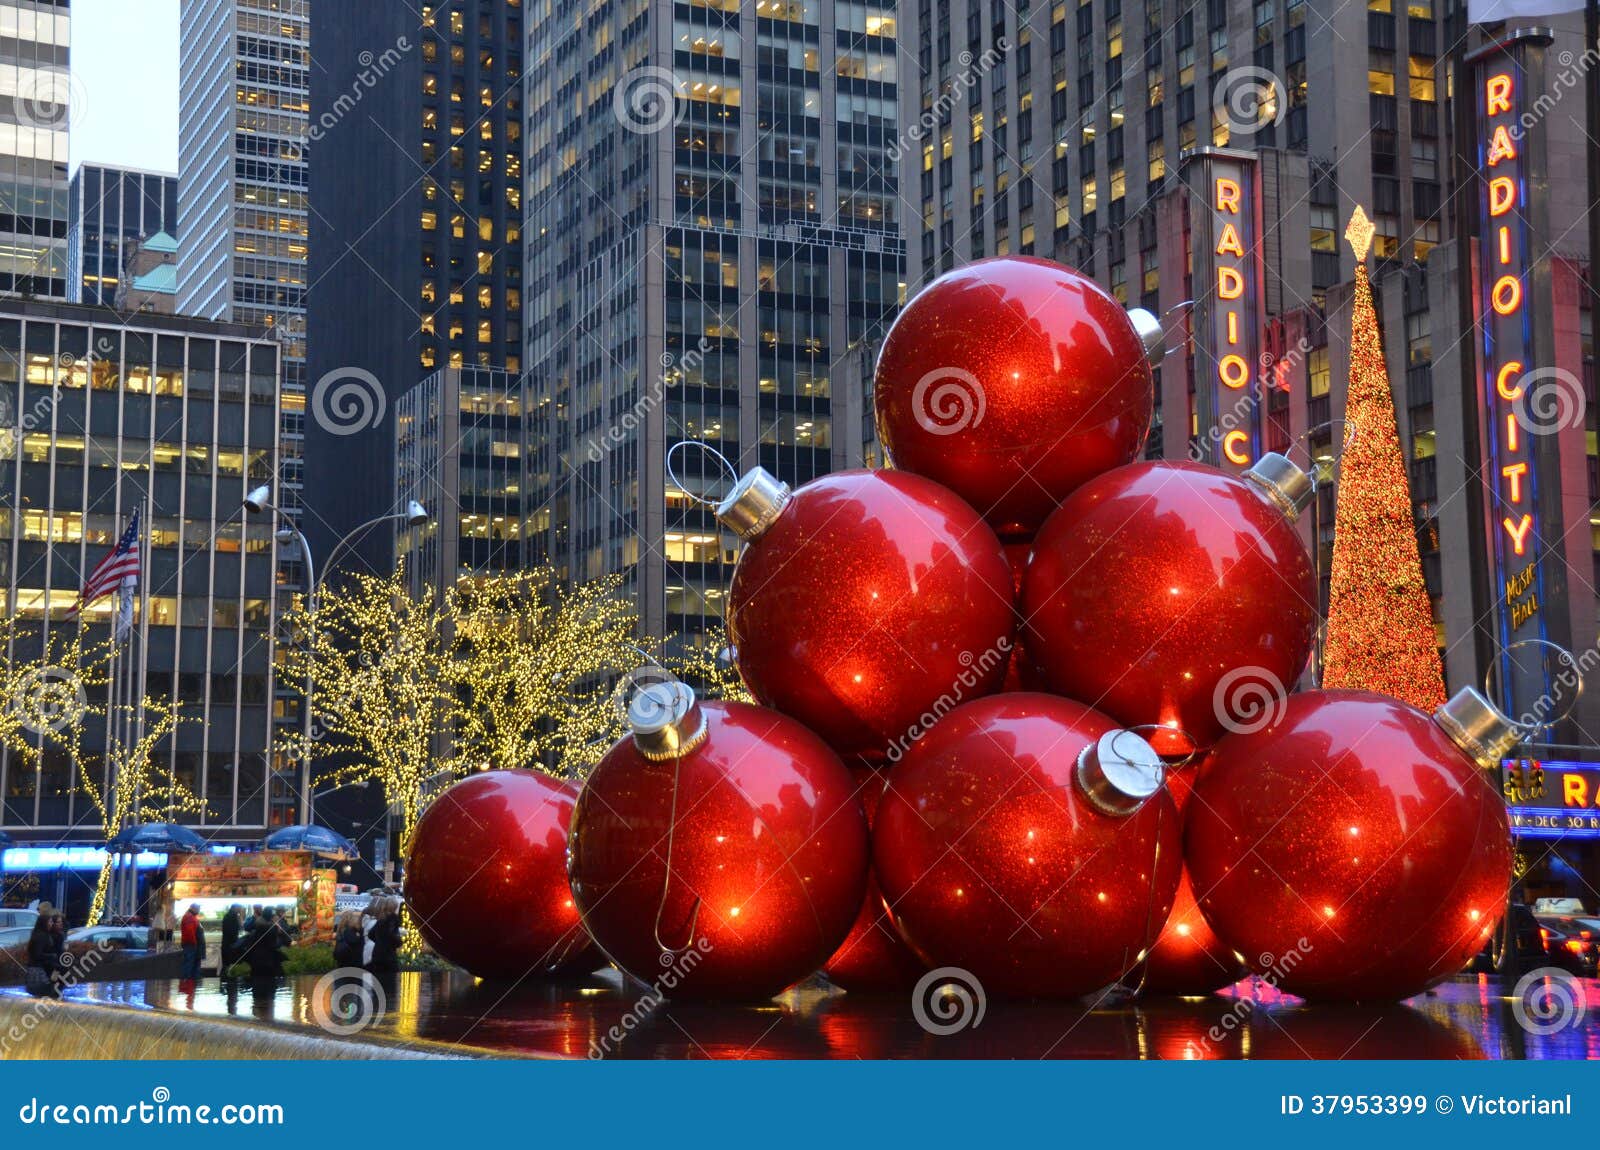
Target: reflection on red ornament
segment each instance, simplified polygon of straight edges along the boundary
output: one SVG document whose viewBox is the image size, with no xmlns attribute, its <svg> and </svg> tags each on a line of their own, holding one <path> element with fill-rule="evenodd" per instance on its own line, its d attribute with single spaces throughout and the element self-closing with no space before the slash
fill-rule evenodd
<svg viewBox="0 0 1600 1150">
<path fill-rule="evenodd" d="M 578 792 L 573 785 L 533 771 L 480 772 L 454 784 L 434 801 L 415 826 L 405 873 L 406 900 L 423 937 L 438 954 L 487 980 L 519 980 L 529 975 L 592 970 L 603 961 L 582 927 L 566 874 L 567 831 Z"/>
<path fill-rule="evenodd" d="M 1153 418 L 1153 387 L 1145 343 L 1127 311 L 1095 281 L 1059 264 L 1021 255 L 979 260 L 938 277 L 902 310 L 886 338 L 875 368 L 874 399 L 880 437 L 895 466 L 944 483 L 978 509 L 1002 537 L 1031 535 L 1066 495 L 1090 477 L 1136 459 Z"/>
<path fill-rule="evenodd" d="M 1186 857 L 1203 914 L 1221 939 L 1285 991 L 1307 998 L 1393 1001 L 1419 992 L 1459 971 L 1486 941 L 1503 910 L 1512 869 L 1509 824 L 1504 801 L 1479 764 L 1470 759 L 1438 720 L 1384 695 L 1338 690 L 1290 695 L 1277 719 L 1258 731 L 1231 735 L 1217 744 L 1187 810 Z M 1496 757 L 1515 742 L 1514 727 L 1510 731 L 1489 753 Z M 1451 708 L 1474 692 L 1464 691 L 1440 710 L 1448 722 Z"/>
<path fill-rule="evenodd" d="M 893 767 L 873 835 L 876 873 L 903 936 L 930 966 L 956 966 L 972 973 L 988 994 L 1073 998 L 1105 986 L 1133 969 L 1169 912 L 1181 867 L 1181 835 L 1176 809 L 1161 784 L 1161 764 L 1147 744 L 1094 710 L 1068 699 L 1022 691 L 978 700 L 951 711 Z M 1114 775 L 1131 791 L 1105 786 Z"/>
</svg>

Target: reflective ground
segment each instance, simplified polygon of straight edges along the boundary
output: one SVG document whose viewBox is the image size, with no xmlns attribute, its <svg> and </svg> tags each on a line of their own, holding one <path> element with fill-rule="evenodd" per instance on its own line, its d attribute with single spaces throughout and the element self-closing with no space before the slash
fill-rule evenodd
<svg viewBox="0 0 1600 1150">
<path fill-rule="evenodd" d="M 640 989 L 607 971 L 579 981 L 553 985 L 492 986 L 459 974 L 404 974 L 383 986 L 382 1014 L 364 1028 L 373 1035 L 445 1043 L 494 1052 L 540 1057 L 703 1058 L 982 1058 L 1339 1059 L 1343 1058 L 1560 1059 L 1600 1058 L 1600 981 L 1569 982 L 1585 1000 L 1543 1022 L 1511 997 L 1511 988 L 1489 977 L 1464 977 L 1402 1004 L 1385 1007 L 1311 1007 L 1247 981 L 1224 993 L 1199 1000 L 1157 999 L 1090 1010 L 1084 1003 L 987 1003 L 978 1022 L 941 1035 L 932 1029 L 957 1025 L 923 1011 L 920 1023 L 909 994 L 879 997 L 843 994 L 822 983 L 806 985 L 762 1007 L 651 1003 Z M 307 978 L 256 985 L 212 979 L 189 983 L 109 983 L 74 989 L 70 997 L 201 1015 L 227 1015 L 271 1025 L 310 1029 L 360 1025 L 365 1002 L 358 994 L 338 995 L 330 982 Z"/>
</svg>

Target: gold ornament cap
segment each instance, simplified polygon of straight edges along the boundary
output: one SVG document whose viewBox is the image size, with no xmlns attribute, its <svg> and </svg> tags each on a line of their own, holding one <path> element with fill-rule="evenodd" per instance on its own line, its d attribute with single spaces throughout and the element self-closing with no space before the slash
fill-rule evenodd
<svg viewBox="0 0 1600 1150">
<path fill-rule="evenodd" d="M 1148 364 L 1153 369 L 1161 367 L 1166 354 L 1165 334 L 1161 320 L 1154 314 L 1145 308 L 1133 308 L 1128 310 L 1127 314 L 1143 346 Z"/>
<path fill-rule="evenodd" d="M 1243 478 L 1258 488 L 1293 521 L 1311 501 L 1315 492 L 1311 476 L 1283 455 L 1275 452 L 1266 452 L 1243 473 Z"/>
<path fill-rule="evenodd" d="M 747 541 L 757 538 L 767 530 L 793 499 L 790 487 L 758 465 L 744 475 L 716 508 L 714 514 L 719 521 Z"/>
<path fill-rule="evenodd" d="M 1496 769 L 1523 738 L 1519 726 L 1475 688 L 1467 685 L 1436 709 L 1432 718 L 1468 756 L 1484 769 Z"/>
<path fill-rule="evenodd" d="M 708 736 L 708 724 L 691 687 L 675 679 L 650 683 L 640 688 L 628 702 L 627 719 L 636 748 L 643 757 L 653 762 L 682 757 L 699 747 Z"/>
<path fill-rule="evenodd" d="M 1147 740 L 1130 730 L 1118 729 L 1103 734 L 1096 742 L 1084 747 L 1077 758 L 1076 781 L 1085 798 L 1102 813 L 1115 817 L 1125 817 L 1136 812 L 1164 786 L 1166 768 L 1162 759 Z"/>
</svg>

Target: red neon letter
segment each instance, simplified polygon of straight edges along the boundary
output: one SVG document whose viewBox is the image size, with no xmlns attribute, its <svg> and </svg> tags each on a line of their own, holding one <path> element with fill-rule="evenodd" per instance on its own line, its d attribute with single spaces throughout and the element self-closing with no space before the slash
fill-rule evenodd
<svg viewBox="0 0 1600 1150">
<path fill-rule="evenodd" d="M 1218 177 L 1215 184 L 1215 206 L 1217 210 L 1239 213 L 1242 195 L 1242 189 L 1236 181 L 1223 177 Z"/>
<path fill-rule="evenodd" d="M 1499 396 L 1508 401 L 1514 401 L 1522 395 L 1523 389 L 1520 385 L 1508 386 L 1507 381 L 1512 374 L 1519 373 L 1523 370 L 1523 362 L 1512 360 L 1502 367 L 1496 378 L 1496 391 Z"/>
<path fill-rule="evenodd" d="M 1249 380 L 1249 366 L 1243 357 L 1237 354 L 1229 354 L 1218 360 L 1218 373 L 1220 381 L 1226 386 L 1232 389 L 1244 388 Z"/>
<path fill-rule="evenodd" d="M 1522 292 L 1520 281 L 1515 275 L 1507 274 L 1496 281 L 1491 291 L 1491 302 L 1495 311 L 1503 316 L 1512 314 L 1520 304 Z"/>
<path fill-rule="evenodd" d="M 1243 447 L 1236 448 L 1234 444 L 1247 444 L 1248 436 L 1246 432 L 1237 429 L 1227 433 L 1223 440 L 1223 453 L 1230 462 L 1240 465 L 1248 465 L 1251 461 L 1249 454 Z"/>
<path fill-rule="evenodd" d="M 1218 295 L 1224 299 L 1238 299 L 1244 294 L 1244 281 L 1242 275 L 1237 269 L 1221 265 L 1218 269 Z"/>
<path fill-rule="evenodd" d="M 1501 176 L 1491 180 L 1489 184 L 1489 211 L 1491 216 L 1497 217 L 1509 211 L 1515 200 L 1515 184 L 1511 177 Z"/>
<path fill-rule="evenodd" d="M 1509 135 L 1507 127 L 1503 124 L 1496 128 L 1491 138 L 1486 155 L 1486 166 L 1492 167 L 1503 161 L 1516 158 L 1517 153 Z"/>
<path fill-rule="evenodd" d="M 1502 467 L 1502 473 L 1509 481 L 1510 498 L 1512 502 L 1520 502 L 1522 498 L 1521 478 L 1528 472 L 1528 464 L 1524 461 Z"/>
<path fill-rule="evenodd" d="M 1217 244 L 1216 250 L 1217 254 L 1232 254 L 1241 257 L 1245 255 L 1239 233 L 1232 223 L 1226 223 Z"/>
</svg>

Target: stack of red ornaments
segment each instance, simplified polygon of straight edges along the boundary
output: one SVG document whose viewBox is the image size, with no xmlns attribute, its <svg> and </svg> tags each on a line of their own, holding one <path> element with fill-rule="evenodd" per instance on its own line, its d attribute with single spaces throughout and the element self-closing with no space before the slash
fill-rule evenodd
<svg viewBox="0 0 1600 1150">
<path fill-rule="evenodd" d="M 1479 695 L 1457 697 L 1434 719 L 1378 695 L 1291 691 L 1308 661 L 1317 620 L 1314 572 L 1294 520 L 1312 493 L 1307 474 L 1273 453 L 1239 476 L 1196 463 L 1139 462 L 1153 415 L 1151 364 L 1161 353 L 1160 325 L 1067 267 L 1015 256 L 979 262 L 939 278 L 905 308 L 883 345 L 874 386 L 880 433 L 895 470 L 837 472 L 792 490 L 758 467 L 744 475 L 716 513 L 745 543 L 728 595 L 727 620 L 741 676 L 760 706 L 700 702 L 681 684 L 656 684 L 633 699 L 630 734 L 597 765 L 576 801 L 567 848 L 571 893 L 593 942 L 624 970 L 670 995 L 759 999 L 818 970 L 852 990 L 905 988 L 929 967 L 960 967 L 992 995 L 1079 996 L 1110 986 L 1204 994 L 1255 968 L 1291 992 L 1333 997 L 1401 997 L 1455 972 L 1491 930 L 1510 865 L 1504 806 L 1478 770 L 1516 735 Z M 1168 763 L 1203 758 L 1204 765 L 1169 786 Z"/>
</svg>

